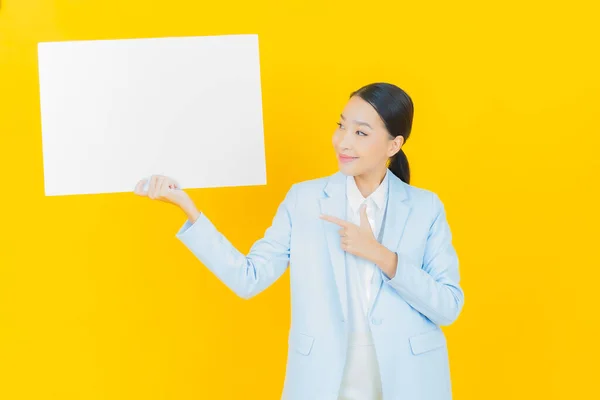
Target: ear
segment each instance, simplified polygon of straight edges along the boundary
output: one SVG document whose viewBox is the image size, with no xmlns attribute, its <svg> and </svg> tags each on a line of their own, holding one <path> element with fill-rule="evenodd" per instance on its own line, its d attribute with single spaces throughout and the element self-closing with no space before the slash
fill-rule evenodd
<svg viewBox="0 0 600 400">
<path fill-rule="evenodd" d="M 399 152 L 404 143 L 404 139 L 403 136 L 399 135 L 390 141 L 388 152 L 388 157 L 392 157 L 397 153 Z"/>
</svg>

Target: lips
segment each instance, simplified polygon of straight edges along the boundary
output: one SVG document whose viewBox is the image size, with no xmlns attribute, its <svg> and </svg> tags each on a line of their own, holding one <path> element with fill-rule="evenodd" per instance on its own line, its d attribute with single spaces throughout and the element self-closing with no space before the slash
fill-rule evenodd
<svg viewBox="0 0 600 400">
<path fill-rule="evenodd" d="M 339 161 L 343 163 L 348 163 L 353 161 L 357 159 L 359 157 L 352 157 L 340 154 L 338 156 Z"/>
</svg>

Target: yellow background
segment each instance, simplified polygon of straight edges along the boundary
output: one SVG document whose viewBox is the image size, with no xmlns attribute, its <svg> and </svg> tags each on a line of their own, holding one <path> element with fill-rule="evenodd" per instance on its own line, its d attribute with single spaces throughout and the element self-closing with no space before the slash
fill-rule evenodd
<svg viewBox="0 0 600 400">
<path fill-rule="evenodd" d="M 413 134 L 405 146 L 413 171 L 413 184 L 437 192 L 445 203 L 461 263 L 462 284 L 467 297 L 464 312 L 455 324 L 447 328 L 455 399 L 600 399 L 597 380 L 600 328 L 599 195 L 600 100 L 598 10 L 593 1 L 556 2 L 511 0 L 502 2 L 450 1 L 233 1 L 229 2 L 120 0 L 3 0 L 0 9 L 0 166 L 1 170 L 0 315 L 0 399 L 277 399 L 282 389 L 289 322 L 289 273 L 252 301 L 240 300 L 202 266 L 173 236 L 185 218 L 175 207 L 126 194 L 44 197 L 36 42 L 49 41 L 258 33 L 260 42 L 268 180 L 267 186 L 194 190 L 190 193 L 199 206 L 242 252 L 263 234 L 290 184 L 335 172 L 336 166 L 329 139 L 350 91 L 372 81 L 389 81 L 403 87 L 417 105 Z M 230 160 L 243 168 L 244 160 Z"/>
</svg>

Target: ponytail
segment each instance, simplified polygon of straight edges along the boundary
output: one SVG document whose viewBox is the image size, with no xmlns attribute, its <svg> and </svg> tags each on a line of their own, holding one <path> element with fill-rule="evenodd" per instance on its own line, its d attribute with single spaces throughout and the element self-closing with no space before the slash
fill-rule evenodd
<svg viewBox="0 0 600 400">
<path fill-rule="evenodd" d="M 388 167 L 393 174 L 399 178 L 404 182 L 408 184 L 410 183 L 410 170 L 408 160 L 406 155 L 401 147 L 398 153 L 391 158 L 391 161 Z"/>
</svg>

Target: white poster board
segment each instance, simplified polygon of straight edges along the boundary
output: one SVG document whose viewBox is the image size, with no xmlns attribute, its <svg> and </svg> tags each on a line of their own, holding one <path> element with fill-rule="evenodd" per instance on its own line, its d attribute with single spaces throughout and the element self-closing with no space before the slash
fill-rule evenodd
<svg viewBox="0 0 600 400">
<path fill-rule="evenodd" d="M 131 192 L 139 180 L 154 174 L 168 175 L 178 181 L 182 188 L 196 188 L 259 185 L 266 184 L 266 177 L 258 39 L 257 35 L 228 35 L 222 36 L 54 42 L 39 43 L 38 51 L 45 192 L 46 196 Z"/>
</svg>

